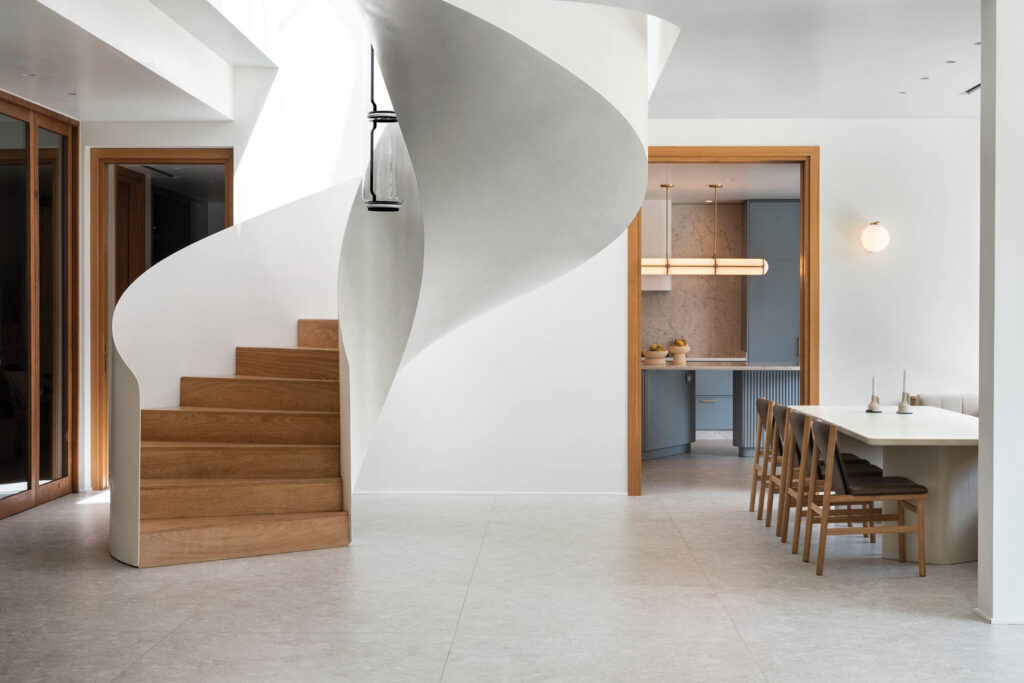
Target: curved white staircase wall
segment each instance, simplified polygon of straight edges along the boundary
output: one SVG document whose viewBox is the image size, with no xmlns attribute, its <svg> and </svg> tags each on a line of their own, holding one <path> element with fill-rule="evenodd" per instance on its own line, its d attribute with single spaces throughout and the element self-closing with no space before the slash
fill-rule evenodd
<svg viewBox="0 0 1024 683">
<path fill-rule="evenodd" d="M 396 169 L 403 192 L 403 205 L 398 213 L 369 212 L 363 205 L 360 192 L 354 199 L 341 253 L 337 282 L 342 371 L 342 476 L 346 499 L 351 495 L 351 482 L 357 479 L 370 436 L 404 356 L 419 297 L 424 253 L 422 210 L 414 172 L 399 139 L 400 163 Z"/>
<path fill-rule="evenodd" d="M 444 0 L 363 0 L 384 77 L 402 123 L 422 202 L 424 239 L 423 278 L 406 353 L 375 430 L 352 440 L 371 443 L 367 453 L 352 452 L 354 473 L 365 456 L 367 482 L 353 478 L 362 489 L 477 490 L 502 467 L 491 458 L 478 457 L 494 445 L 483 426 L 491 424 L 495 405 L 511 406 L 505 422 L 562 415 L 561 434 L 519 457 L 558 464 L 568 443 L 572 460 L 594 442 L 605 451 L 596 466 L 608 477 L 581 490 L 625 490 L 625 250 L 620 237 L 638 209 L 646 184 L 645 135 L 647 86 L 646 19 L 625 11 L 581 4 L 540 1 L 461 3 L 502 24 L 501 28 Z M 561 377 L 543 374 L 554 354 L 571 366 L 575 346 L 592 342 L 578 334 L 588 328 L 594 331 L 595 370 L 587 378 L 577 371 Z M 554 288 L 554 296 L 531 297 L 521 317 L 528 328 L 505 327 L 500 310 L 545 285 Z M 597 326 L 573 316 L 565 295 L 604 293 L 616 290 L 604 308 L 593 298 L 582 308 L 597 315 Z M 562 476 L 551 477 L 531 466 L 535 487 L 566 489 Z M 573 281 L 568 275 L 607 249 L 609 257 L 585 273 L 595 278 Z M 535 435 L 520 429 L 503 447 L 515 451 L 532 447 Z M 564 401 L 565 393 L 546 389 L 566 378 L 583 380 L 567 393 L 579 402 Z M 549 346 L 539 345 L 534 323 L 559 337 Z M 351 385 L 353 402 L 380 389 Z M 423 471 L 434 473 L 434 481 L 405 485 Z M 497 350 L 522 354 L 511 366 Z M 459 467 L 469 462 L 470 476 L 454 481 Z M 569 68 L 537 50 L 558 52 Z M 481 377 L 494 378 L 489 386 L 473 381 Z M 573 33 L 568 48 L 557 40 Z M 604 67 L 610 55 L 617 59 L 614 68 Z"/>
<path fill-rule="evenodd" d="M 111 553 L 127 563 L 138 564 L 139 410 L 178 406 L 180 377 L 234 375 L 235 346 L 295 347 L 295 323 L 298 318 L 335 318 L 337 314 L 338 259 L 349 211 L 359 182 L 354 180 L 291 203 L 203 239 L 156 264 L 126 290 L 115 308 L 111 325 L 114 356 L 110 456 L 112 503 L 111 508 Z"/>
</svg>

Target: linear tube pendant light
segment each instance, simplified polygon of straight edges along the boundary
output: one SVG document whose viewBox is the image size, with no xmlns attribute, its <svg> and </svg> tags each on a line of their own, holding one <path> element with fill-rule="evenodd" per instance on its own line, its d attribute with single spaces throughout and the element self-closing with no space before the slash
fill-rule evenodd
<svg viewBox="0 0 1024 683">
<path fill-rule="evenodd" d="M 761 276 L 768 272 L 769 266 L 765 258 L 718 258 L 717 253 L 717 224 L 718 192 L 723 186 L 719 184 L 708 184 L 714 191 L 714 258 L 671 258 L 669 249 L 670 229 L 666 228 L 666 258 L 641 258 L 641 275 L 712 275 L 735 276 Z M 666 226 L 668 226 L 669 203 L 668 190 L 675 185 L 663 184 L 666 194 Z"/>
</svg>

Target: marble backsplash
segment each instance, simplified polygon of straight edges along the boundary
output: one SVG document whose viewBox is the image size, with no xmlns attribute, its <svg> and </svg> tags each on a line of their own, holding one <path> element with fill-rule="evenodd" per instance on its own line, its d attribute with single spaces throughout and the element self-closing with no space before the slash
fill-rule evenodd
<svg viewBox="0 0 1024 683">
<path fill-rule="evenodd" d="M 745 357 L 743 333 L 743 292 L 745 278 L 713 276 L 673 276 L 671 292 L 642 292 L 642 348 L 657 343 L 666 345 L 676 338 L 686 338 L 692 349 L 690 357 Z M 672 208 L 672 256 L 677 257 L 711 257 L 714 251 L 714 207 L 709 205 L 674 204 Z M 745 252 L 741 204 L 719 205 L 718 256 L 723 257 L 743 257 Z"/>
</svg>

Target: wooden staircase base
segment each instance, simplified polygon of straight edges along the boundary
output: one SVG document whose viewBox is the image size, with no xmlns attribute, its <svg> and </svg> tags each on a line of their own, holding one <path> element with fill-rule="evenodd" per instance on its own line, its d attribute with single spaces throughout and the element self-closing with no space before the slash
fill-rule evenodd
<svg viewBox="0 0 1024 683">
<path fill-rule="evenodd" d="M 339 354 L 337 320 L 301 320 L 296 327 L 299 346 L 289 349 L 237 347 L 235 377 L 183 377 L 178 408 L 141 411 L 140 567 L 148 567 L 344 546 L 350 541 L 349 516 L 343 505 L 343 484 L 340 474 Z"/>
<path fill-rule="evenodd" d="M 233 516 L 142 520 L 141 529 L 142 538 L 139 567 L 150 567 L 346 546 L 350 541 L 348 512 L 331 512 L 252 515 L 237 515 Z"/>
</svg>

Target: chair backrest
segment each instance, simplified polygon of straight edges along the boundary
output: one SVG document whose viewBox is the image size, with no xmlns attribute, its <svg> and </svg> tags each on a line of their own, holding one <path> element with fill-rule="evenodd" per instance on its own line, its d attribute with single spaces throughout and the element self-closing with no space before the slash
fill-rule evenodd
<svg viewBox="0 0 1024 683">
<path fill-rule="evenodd" d="M 755 404 L 758 421 L 761 430 L 755 436 L 757 449 L 761 448 L 763 442 L 764 451 L 768 450 L 770 443 L 771 413 L 772 401 L 763 397 L 757 397 Z"/>
<path fill-rule="evenodd" d="M 802 461 L 803 449 L 805 445 L 810 446 L 804 443 L 805 427 L 807 420 L 805 414 L 795 410 L 789 413 L 789 426 L 793 441 L 793 464 L 798 467 Z"/>
<path fill-rule="evenodd" d="M 978 394 L 920 394 L 917 397 L 916 405 L 936 407 L 978 417 Z"/>
<path fill-rule="evenodd" d="M 848 490 L 848 478 L 841 457 L 835 426 L 825 421 L 817 420 L 812 425 L 813 451 L 818 454 L 823 464 L 823 471 L 827 473 L 827 465 L 830 455 L 834 460 L 831 489 L 839 494 L 846 494 Z M 828 450 L 830 439 L 833 441 L 831 454 Z"/>
<path fill-rule="evenodd" d="M 786 406 L 779 404 L 774 404 L 772 410 L 772 425 L 773 431 L 775 452 L 781 456 L 784 451 L 785 435 L 788 422 L 787 417 L 787 412 L 791 409 Z"/>
</svg>

